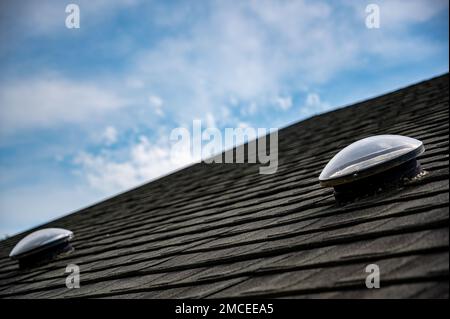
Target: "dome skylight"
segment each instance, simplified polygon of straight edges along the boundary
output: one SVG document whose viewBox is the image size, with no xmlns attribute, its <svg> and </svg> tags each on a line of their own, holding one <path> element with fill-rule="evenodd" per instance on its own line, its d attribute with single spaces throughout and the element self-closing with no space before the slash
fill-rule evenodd
<svg viewBox="0 0 450 319">
<path fill-rule="evenodd" d="M 60 253 L 67 250 L 68 247 L 70 247 L 69 242 L 73 237 L 73 233 L 69 230 L 58 228 L 45 228 L 47 229 L 42 229 L 29 234 L 18 242 L 9 255 L 12 259 L 16 259 L 25 264 L 30 264 L 35 262 L 44 261 L 59 254 Z"/>
<path fill-rule="evenodd" d="M 321 173 L 319 179 L 322 186 L 333 186 L 345 184 L 377 174 L 407 162 L 424 152 L 424 147 L 422 141 L 408 137 L 397 135 L 379 135 L 366 138 L 353 143 L 343 149 L 330 160 Z"/>
</svg>

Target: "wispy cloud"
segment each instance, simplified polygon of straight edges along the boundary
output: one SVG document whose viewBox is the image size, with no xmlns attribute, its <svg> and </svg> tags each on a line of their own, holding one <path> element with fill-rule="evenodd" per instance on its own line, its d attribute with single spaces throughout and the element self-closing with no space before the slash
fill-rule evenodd
<svg viewBox="0 0 450 319">
<path fill-rule="evenodd" d="M 364 24 L 365 7 L 350 1 L 347 6 L 339 7 L 334 3 L 313 1 L 263 1 L 236 2 L 214 1 L 201 19 L 193 20 L 188 11 L 176 19 L 176 26 L 185 30 L 182 35 L 165 37 L 137 56 L 136 68 L 129 71 L 143 82 L 145 87 L 154 88 L 166 102 L 166 110 L 177 120 L 181 122 L 192 116 L 200 117 L 205 111 L 218 112 L 222 107 L 231 107 L 230 98 L 242 107 L 253 105 L 251 114 L 256 110 L 264 110 L 273 103 L 287 110 L 289 103 L 280 103 L 279 97 L 298 92 L 300 88 L 325 85 L 344 72 L 370 67 L 368 57 L 373 57 L 389 65 L 403 64 L 425 59 L 439 50 L 439 45 L 420 36 L 405 36 L 405 29 L 419 21 L 432 19 L 443 8 L 423 9 L 428 3 L 415 1 L 411 3 L 404 1 L 400 4 L 382 3 L 383 14 L 382 18 L 390 26 L 372 33 Z M 403 17 L 411 8 L 414 18 Z M 189 112 L 180 112 L 181 108 L 189 109 Z M 442 7 L 443 1 L 438 1 Z"/>
<path fill-rule="evenodd" d="M 315 93 L 308 93 L 306 97 L 304 102 L 300 108 L 300 114 L 304 116 L 305 117 L 318 114 L 323 113 L 330 110 L 331 109 L 331 105 L 329 103 L 322 101 L 319 94 Z"/>
<path fill-rule="evenodd" d="M 109 126 L 107 127 L 106 127 L 101 136 L 102 140 L 104 141 L 107 146 L 111 145 L 117 142 L 118 134 L 117 129 L 113 126 Z"/>
<path fill-rule="evenodd" d="M 81 152 L 75 159 L 75 163 L 79 165 L 80 169 L 79 173 L 86 178 L 90 187 L 106 195 L 116 193 L 166 174 L 175 169 L 186 165 L 192 163 L 193 159 L 191 156 L 190 149 L 186 149 L 184 153 L 179 155 L 175 165 L 171 160 L 171 146 L 168 140 L 157 143 L 151 143 L 146 136 L 141 136 L 138 142 L 128 146 L 123 150 L 125 154 L 123 159 L 119 160 L 112 154 L 103 153 L 96 155 L 85 152 Z"/>
<path fill-rule="evenodd" d="M 115 93 L 99 87 L 95 84 L 86 82 L 80 83 L 61 78 L 52 78 L 50 79 L 25 79 L 0 86 L 0 134 L 13 133 L 18 130 L 61 126 L 68 123 L 85 123 L 127 105 L 127 101 Z"/>
<path fill-rule="evenodd" d="M 150 105 L 154 108 L 155 113 L 160 116 L 164 116 L 164 112 L 162 108 L 164 103 L 162 99 L 158 96 L 154 95 L 150 95 L 149 97 L 149 101 Z"/>
</svg>

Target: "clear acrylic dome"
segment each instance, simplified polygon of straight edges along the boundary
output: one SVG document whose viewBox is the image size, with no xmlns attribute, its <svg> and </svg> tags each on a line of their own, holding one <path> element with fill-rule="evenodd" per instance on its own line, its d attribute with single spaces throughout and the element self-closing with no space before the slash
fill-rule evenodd
<svg viewBox="0 0 450 319">
<path fill-rule="evenodd" d="M 416 139 L 398 135 L 379 135 L 366 138 L 353 143 L 343 149 L 330 160 L 323 170 L 319 177 L 319 180 L 322 186 L 333 186 L 343 184 L 369 176 L 376 174 L 406 162 L 416 157 L 424 151 L 424 147 L 422 142 Z"/>
<path fill-rule="evenodd" d="M 16 245 L 11 252 L 9 256 L 12 258 L 20 258 L 40 251 L 48 248 L 54 245 L 68 241 L 73 237 L 73 233 L 69 230 L 58 228 L 49 228 L 36 231 L 28 235 L 19 241 Z"/>
</svg>

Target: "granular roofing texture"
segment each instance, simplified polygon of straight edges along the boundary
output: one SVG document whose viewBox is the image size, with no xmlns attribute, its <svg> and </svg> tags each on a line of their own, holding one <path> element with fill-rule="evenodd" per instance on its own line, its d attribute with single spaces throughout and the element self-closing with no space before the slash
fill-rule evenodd
<svg viewBox="0 0 450 319">
<path fill-rule="evenodd" d="M 306 298 L 448 298 L 449 290 L 449 101 L 448 74 L 366 101 L 308 119 L 279 131 L 279 166 L 277 174 L 259 175 L 257 164 L 197 164 L 49 223 L 40 227 L 61 227 L 73 230 L 75 251 L 48 264 L 21 271 L 16 262 L 8 258 L 9 251 L 26 232 L 0 242 L 0 298 L 76 298 L 80 297 L 149 298 L 287 297 Z M 400 188 L 371 196 L 343 205 L 336 204 L 332 189 L 319 187 L 318 177 L 323 167 L 342 148 L 359 139 L 376 134 L 400 134 L 423 140 L 427 151 L 418 158 L 427 175 Z M 81 273 L 81 289 L 67 289 L 65 267 L 71 263 L 79 265 Z M 379 266 L 381 275 L 381 289 L 367 289 L 365 267 L 373 262 Z"/>
</svg>

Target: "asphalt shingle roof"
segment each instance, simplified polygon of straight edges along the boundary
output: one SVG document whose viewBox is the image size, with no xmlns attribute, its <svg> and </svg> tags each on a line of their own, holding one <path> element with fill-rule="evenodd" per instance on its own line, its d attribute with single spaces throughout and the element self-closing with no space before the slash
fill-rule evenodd
<svg viewBox="0 0 450 319">
<path fill-rule="evenodd" d="M 55 298 L 88 297 L 141 298 L 268 297 L 362 298 L 383 297 L 448 297 L 449 287 L 449 131 L 448 74 L 397 91 L 300 122 L 279 131 L 279 168 L 276 174 L 260 175 L 256 164 L 197 164 L 42 226 L 67 228 L 73 231 L 75 251 L 48 264 L 21 271 L 16 262 L 8 258 L 9 251 L 26 232 L 0 242 L 0 298 Z M 345 205 L 337 205 L 332 189 L 319 187 L 318 177 L 323 167 L 340 149 L 359 139 L 376 134 L 400 134 L 423 140 L 427 151 L 418 159 L 428 174 L 401 188 L 367 197 Z M 79 265 L 81 272 L 81 288 L 68 290 L 65 285 L 65 268 L 70 262 Z M 367 289 L 365 285 L 365 266 L 372 263 L 379 265 L 381 273 L 381 289 Z"/>
</svg>

